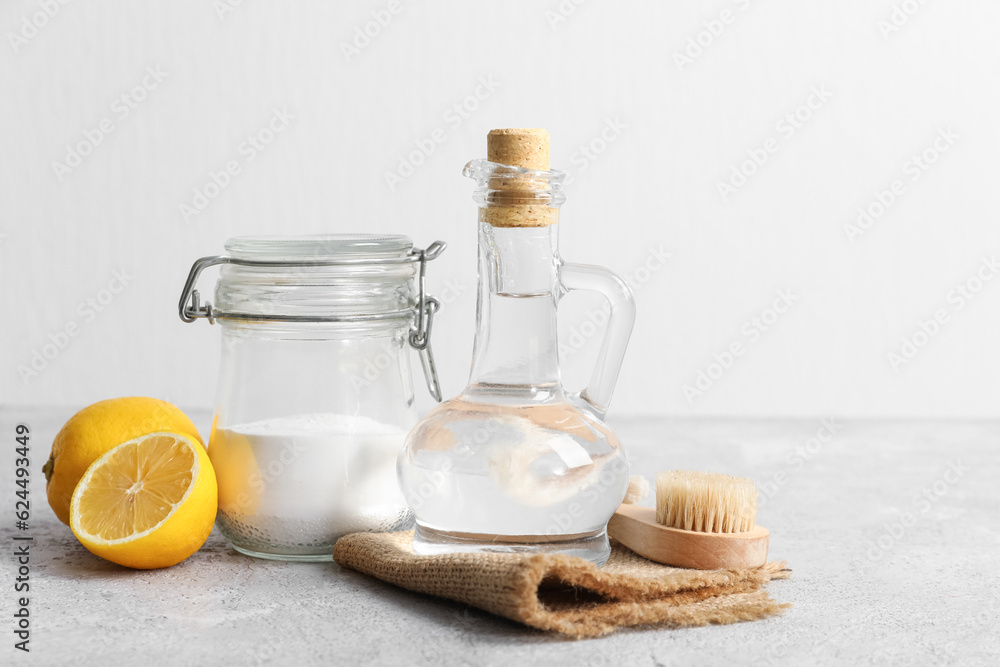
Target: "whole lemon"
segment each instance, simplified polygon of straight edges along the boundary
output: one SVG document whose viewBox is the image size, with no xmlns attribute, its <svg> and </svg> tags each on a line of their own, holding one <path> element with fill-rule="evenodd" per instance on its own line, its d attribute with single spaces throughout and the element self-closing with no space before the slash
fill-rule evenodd
<svg viewBox="0 0 1000 667">
<path fill-rule="evenodd" d="M 70 418 L 54 439 L 50 458 L 43 468 L 47 481 L 47 494 L 50 505 L 59 519 L 66 524 L 70 524 L 70 504 L 75 488 L 91 464 L 117 445 L 151 433 L 164 431 L 185 434 L 203 444 L 196 428 L 189 418 L 174 405 L 158 399 L 142 397 L 125 397 L 100 401 L 83 409 Z"/>
</svg>

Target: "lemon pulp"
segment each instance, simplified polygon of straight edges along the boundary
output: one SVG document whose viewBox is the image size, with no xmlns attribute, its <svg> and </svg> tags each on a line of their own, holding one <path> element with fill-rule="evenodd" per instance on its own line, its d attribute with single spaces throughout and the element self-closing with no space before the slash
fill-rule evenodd
<svg viewBox="0 0 1000 667">
<path fill-rule="evenodd" d="M 168 435 L 155 435 L 129 443 L 114 450 L 92 474 L 81 494 L 79 526 L 88 534 L 106 541 L 112 541 L 135 536 L 152 528 L 164 521 L 189 492 L 198 470 L 198 459 L 184 442 Z"/>
<path fill-rule="evenodd" d="M 75 535 L 88 550 L 105 559 L 131 568 L 150 569 L 172 566 L 191 556 L 204 544 L 212 530 L 217 510 L 217 481 L 205 448 L 187 435 L 160 431 L 121 444 L 106 453 L 88 468 L 73 494 L 70 509 L 70 525 Z"/>
</svg>

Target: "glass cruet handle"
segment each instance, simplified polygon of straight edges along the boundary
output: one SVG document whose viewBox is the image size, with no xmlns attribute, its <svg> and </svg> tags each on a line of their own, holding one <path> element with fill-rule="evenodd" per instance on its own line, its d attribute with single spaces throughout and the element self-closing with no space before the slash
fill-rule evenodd
<svg viewBox="0 0 1000 667">
<path fill-rule="evenodd" d="M 559 281 L 565 291 L 581 290 L 596 292 L 604 296 L 610 306 L 610 312 L 597 362 L 589 383 L 577 396 L 588 404 L 603 418 L 607 411 L 619 374 L 635 319 L 635 303 L 631 289 L 624 280 L 609 270 L 598 266 L 562 262 L 559 267 Z"/>
</svg>

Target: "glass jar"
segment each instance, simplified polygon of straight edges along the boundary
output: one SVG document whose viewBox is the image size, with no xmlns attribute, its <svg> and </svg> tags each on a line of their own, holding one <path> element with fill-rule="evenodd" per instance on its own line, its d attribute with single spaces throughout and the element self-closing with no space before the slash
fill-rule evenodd
<svg viewBox="0 0 1000 667">
<path fill-rule="evenodd" d="M 220 486 L 217 525 L 238 552 L 257 557 L 287 560 L 331 560 L 335 539 L 349 532 L 398 530 L 412 521 L 395 479 L 395 460 L 408 430 L 417 419 L 407 348 L 420 349 L 432 395 L 441 398 L 428 340 L 437 301 L 423 292 L 424 265 L 445 247 L 441 242 L 419 251 L 407 237 L 357 234 L 302 237 L 240 237 L 226 242 L 227 256 L 202 258 L 193 265 L 180 302 L 180 317 L 188 323 L 202 317 L 222 326 L 222 351 L 216 404 L 208 450 Z M 203 268 L 222 264 L 213 305 L 201 302 L 195 286 Z"/>
<path fill-rule="evenodd" d="M 634 322 L 635 306 L 628 284 L 605 268 L 564 262 L 558 251 L 558 213 L 563 200 L 563 172 L 474 160 L 463 173 L 479 183 L 475 198 L 479 206 L 479 286 L 474 356 L 469 384 L 458 397 L 444 402 L 425 415 L 410 432 L 399 460 L 400 485 L 416 519 L 414 551 L 425 554 L 486 551 L 571 554 L 603 564 L 611 552 L 605 526 L 625 496 L 629 473 L 627 457 L 619 438 L 606 424 L 605 417 Z M 610 312 L 601 350 L 589 385 L 580 393 L 566 392 L 560 378 L 556 316 L 559 301 L 571 290 L 596 291 L 608 301 Z"/>
</svg>

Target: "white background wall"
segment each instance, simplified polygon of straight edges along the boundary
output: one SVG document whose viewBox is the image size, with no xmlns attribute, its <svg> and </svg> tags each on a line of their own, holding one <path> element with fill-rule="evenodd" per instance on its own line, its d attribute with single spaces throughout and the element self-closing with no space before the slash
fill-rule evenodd
<svg viewBox="0 0 1000 667">
<path fill-rule="evenodd" d="M 408 233 L 419 245 L 445 238 L 451 247 L 432 267 L 431 287 L 449 300 L 434 334 L 447 394 L 458 392 L 467 376 L 473 336 L 475 211 L 461 166 L 485 153 L 485 132 L 492 127 L 543 126 L 553 134 L 553 165 L 573 172 L 560 231 L 564 257 L 612 267 L 634 283 L 640 313 L 613 410 L 618 414 L 934 416 L 998 417 L 1000 280 L 988 281 L 971 301 L 952 292 L 1000 249 L 997 200 L 1000 92 L 1000 4 L 987 1 L 918 3 L 914 0 L 607 2 L 407 2 L 363 49 L 347 58 L 343 49 L 388 2 L 243 2 L 228 12 L 221 1 L 117 2 L 60 5 L 52 18 L 39 17 L 41 1 L 7 1 L 0 9 L 0 278 L 3 282 L 0 399 L 6 405 L 47 404 L 78 406 L 113 395 L 152 394 L 188 407 L 209 407 L 213 401 L 219 332 L 205 323 L 181 324 L 175 302 L 192 260 L 221 252 L 224 239 L 236 234 L 376 231 Z M 232 159 L 242 170 L 203 211 L 186 221 L 179 208 Z M 384 176 L 439 127 L 446 139 L 393 191 Z M 908 362 L 894 369 L 888 357 L 939 310 L 947 319 Z M 852 243 L 844 229 L 898 179 L 896 201 Z M 777 148 L 745 183 L 724 200 L 718 185 L 756 149 Z M 794 305 L 755 340 L 743 325 L 768 307 L 781 289 L 794 294 Z M 266 126 L 277 108 L 295 117 L 251 162 L 240 144 Z M 105 120 L 112 131 L 68 174 L 53 166 Z M 597 335 L 565 360 L 568 383 L 581 384 L 596 353 Z M 599 303 L 573 296 L 562 317 L 566 343 Z M 28 375 L 33 355 L 68 326 L 77 333 L 36 375 Z M 924 172 L 906 163 L 931 146 L 942 129 L 958 135 Z M 98 312 L 85 304 L 108 286 L 116 271 L 126 273 L 126 287 Z M 134 96 L 145 98 L 126 114 L 120 98 L 142 84 L 148 67 L 165 73 Z M 709 365 L 735 341 L 745 352 L 720 374 Z M 702 369 L 718 376 L 701 396 L 684 397 Z M 670 259 L 649 273 L 639 267 L 663 251 Z M 781 119 L 797 110 L 804 120 L 795 129 Z"/>
</svg>

